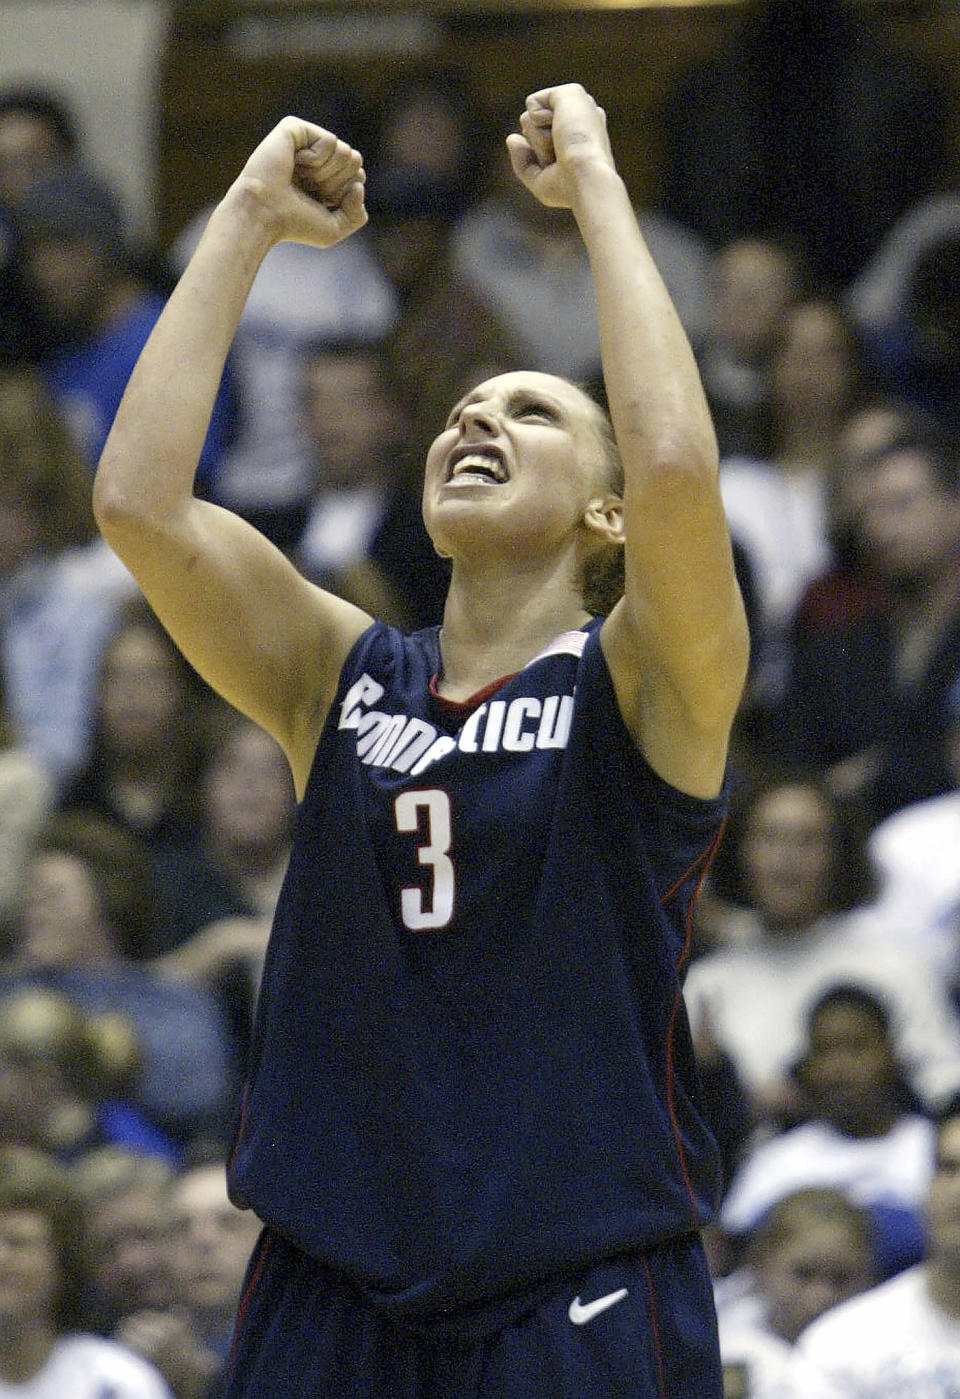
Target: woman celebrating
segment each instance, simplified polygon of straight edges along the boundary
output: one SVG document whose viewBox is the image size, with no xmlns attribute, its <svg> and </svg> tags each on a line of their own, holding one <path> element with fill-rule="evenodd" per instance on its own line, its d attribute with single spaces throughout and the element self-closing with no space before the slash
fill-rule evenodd
<svg viewBox="0 0 960 1399">
<path fill-rule="evenodd" d="M 222 365 L 259 261 L 282 238 L 328 247 L 364 224 L 362 157 L 333 134 L 290 116 L 265 137 L 217 208 L 134 373 L 99 467 L 94 500 L 100 525 L 187 656 L 213 687 L 275 735 L 289 759 L 301 804 L 291 864 L 275 917 L 230 1173 L 232 1196 L 264 1220 L 237 1331 L 229 1395 L 434 1399 L 633 1396 L 717 1399 L 722 1392 L 710 1287 L 697 1233 L 716 1192 L 715 1150 L 699 1114 L 681 987 L 691 906 L 720 834 L 728 735 L 744 681 L 748 640 L 719 493 L 715 439 L 689 346 L 640 235 L 607 139 L 604 113 L 577 83 L 533 93 L 507 145 L 515 174 L 542 203 L 572 210 L 591 259 L 614 438 L 600 409 L 571 383 L 535 371 L 496 376 L 464 397 L 428 453 L 422 502 L 426 528 L 453 568 L 442 628 L 406 636 L 312 585 L 242 520 L 192 496 L 192 479 Z M 624 550 L 626 591 L 604 619 L 591 613 L 586 585 Z"/>
</svg>

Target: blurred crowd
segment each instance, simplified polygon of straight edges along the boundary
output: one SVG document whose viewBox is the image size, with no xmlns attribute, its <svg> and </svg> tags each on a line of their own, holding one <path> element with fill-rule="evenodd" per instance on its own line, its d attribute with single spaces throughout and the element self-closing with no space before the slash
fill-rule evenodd
<svg viewBox="0 0 960 1399">
<path fill-rule="evenodd" d="M 681 77 L 662 114 L 662 200 L 637 214 L 698 356 L 720 443 L 722 488 L 754 640 L 751 674 L 733 739 L 730 822 L 692 928 L 686 1002 L 723 1165 L 722 1201 L 709 1237 L 729 1395 L 738 1399 L 960 1396 L 960 195 L 945 175 L 948 96 L 919 63 L 888 51 L 841 0 L 767 0 L 718 54 Z M 165 248 L 131 238 L 120 200 L 91 163 L 74 113 L 57 91 L 25 83 L 0 90 L 0 1397 L 215 1399 L 257 1222 L 228 1202 L 224 1171 L 272 909 L 283 877 L 296 805 L 278 745 L 212 694 L 171 645 L 126 572 L 94 531 L 91 476 L 131 368 L 203 224 L 203 211 Z M 426 448 L 460 392 L 492 372 L 535 365 L 603 391 L 588 269 L 573 222 L 520 191 L 461 74 L 434 71 L 397 84 L 373 114 L 318 81 L 285 95 L 284 106 L 350 136 L 367 154 L 369 226 L 326 253 L 281 244 L 259 273 L 224 375 L 196 488 L 251 520 L 312 578 L 404 628 L 439 624 L 447 577 L 419 522 L 419 474 Z"/>
</svg>

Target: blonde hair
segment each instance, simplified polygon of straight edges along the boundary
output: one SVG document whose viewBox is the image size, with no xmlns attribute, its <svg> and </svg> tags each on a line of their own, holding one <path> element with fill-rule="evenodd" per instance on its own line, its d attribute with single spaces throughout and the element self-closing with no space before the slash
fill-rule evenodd
<svg viewBox="0 0 960 1399">
<path fill-rule="evenodd" d="M 606 616 L 623 594 L 625 585 L 623 545 L 611 544 L 593 552 L 585 562 L 581 579 L 581 588 L 584 608 L 593 615 Z M 609 415 L 586 386 L 576 385 L 590 405 L 594 428 L 601 450 L 601 458 L 606 485 L 610 491 L 619 497 L 623 496 L 625 481 L 622 460 Z"/>
</svg>

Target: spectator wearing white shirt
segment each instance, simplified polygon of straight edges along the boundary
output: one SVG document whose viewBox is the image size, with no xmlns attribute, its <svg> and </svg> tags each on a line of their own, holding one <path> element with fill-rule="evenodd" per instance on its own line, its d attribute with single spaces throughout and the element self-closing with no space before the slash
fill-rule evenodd
<svg viewBox="0 0 960 1399">
<path fill-rule="evenodd" d="M 43 1153 L 25 1147 L 0 1147 L 0 1396 L 4 1399 L 128 1399 L 171 1399 L 170 1391 L 156 1369 L 117 1343 L 76 1329 L 83 1286 L 79 1213 L 66 1172 Z"/>
<path fill-rule="evenodd" d="M 62 417 L 37 372 L 30 370 L 4 370 L 0 376 L 0 655 L 7 716 L 18 739 L 56 783 L 79 762 L 88 738 L 99 652 L 120 602 L 137 590 L 132 577 L 95 532 L 90 499 L 91 482 Z"/>
<path fill-rule="evenodd" d="M 895 912 L 909 909 L 923 924 L 929 954 L 940 971 L 955 984 L 960 978 L 960 679 L 958 675 L 955 715 L 945 743 L 948 768 L 955 778 L 956 790 L 907 805 L 878 824 L 870 834 L 869 849 L 881 877 L 881 901 Z"/>
<path fill-rule="evenodd" d="M 736 1239 L 750 1233 L 778 1200 L 803 1187 L 827 1186 L 841 1190 L 853 1202 L 867 1209 L 874 1224 L 876 1266 L 884 1276 L 918 1261 L 923 1252 L 922 1208 L 932 1170 L 935 1128 L 930 1117 L 916 1110 L 895 1057 L 886 1010 L 878 998 L 856 985 L 839 985 L 822 995 L 809 1013 L 807 1045 L 796 1070 L 803 1120 L 795 1126 L 755 1144 L 743 1157 L 727 1192 L 720 1215 L 721 1227 Z"/>
<path fill-rule="evenodd" d="M 684 992 L 693 1029 L 706 1022 L 720 1047 L 729 1055 L 759 1116 L 781 1124 L 795 1118 L 798 1105 L 790 1071 L 803 1052 L 806 1018 L 816 998 L 838 982 L 853 982 L 878 995 L 889 1008 L 894 1044 L 913 1091 L 925 1107 L 938 1107 L 960 1088 L 960 1023 L 945 986 L 911 944 L 911 927 L 901 925 L 901 946 L 871 903 L 875 891 L 865 850 L 865 832 L 817 774 L 779 773 L 745 783 L 735 797 L 725 840 L 713 869 L 714 892 L 730 901 L 729 943 L 700 957 L 690 968 Z"/>
<path fill-rule="evenodd" d="M 830 483 L 841 430 L 864 388 L 858 341 L 838 302 L 818 294 L 785 305 L 776 327 L 770 354 L 769 432 L 765 451 L 754 455 L 726 455 L 721 459 L 720 486 L 731 535 L 746 552 L 757 588 L 760 626 L 754 639 L 754 685 L 759 703 L 775 701 L 785 676 L 787 632 L 792 614 L 807 584 L 830 565 L 832 554 L 828 514 Z"/>
<path fill-rule="evenodd" d="M 293 544 L 301 524 L 302 509 L 314 486 L 311 447 L 300 410 L 301 361 L 305 348 L 322 343 L 379 342 L 395 325 L 399 309 L 396 292 L 380 264 L 371 232 L 367 229 L 323 252 L 290 240 L 275 244 L 264 259 L 248 296 L 230 352 L 241 409 L 240 418 L 217 472 L 216 499 L 251 520 L 283 549 Z M 326 85 L 309 79 L 282 97 L 274 119 L 295 111 L 361 145 L 366 120 L 359 110 L 345 110 L 342 96 L 332 99 Z M 172 268 L 181 273 L 200 239 L 213 207 L 209 205 L 196 214 L 177 235 L 168 253 Z M 267 117 L 265 131 L 274 123 Z"/>
<path fill-rule="evenodd" d="M 741 1366 L 748 1372 L 750 1399 L 783 1399 L 783 1387 L 791 1364 L 793 1348 L 806 1327 L 829 1310 L 870 1287 L 874 1280 L 872 1229 L 867 1215 L 836 1190 L 824 1187 L 795 1190 L 778 1202 L 752 1236 L 746 1264 L 716 1289 L 721 1354 L 725 1368 Z"/>
<path fill-rule="evenodd" d="M 799 1399 L 953 1399 L 960 1394 L 960 1111 L 955 1104 L 943 1115 L 939 1126 L 935 1166 L 926 1201 L 928 1245 L 924 1262 L 854 1299 L 817 1321 L 801 1338 L 793 1364 L 792 1388 L 787 1392 Z"/>
</svg>

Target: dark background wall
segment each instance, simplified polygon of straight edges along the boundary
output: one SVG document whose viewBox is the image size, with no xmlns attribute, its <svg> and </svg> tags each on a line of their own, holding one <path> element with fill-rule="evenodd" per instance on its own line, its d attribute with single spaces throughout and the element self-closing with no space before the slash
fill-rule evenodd
<svg viewBox="0 0 960 1399">
<path fill-rule="evenodd" d="M 575 78 L 585 83 L 606 108 L 620 163 L 637 202 L 656 201 L 660 151 L 659 108 L 678 71 L 715 51 L 745 16 L 742 3 L 683 4 L 636 8 L 532 3 L 524 6 L 425 0 L 416 8 L 388 3 L 332 3 L 328 0 L 183 0 L 173 6 L 160 66 L 160 235 L 172 237 L 192 213 L 219 193 L 257 139 L 279 114 L 290 91 L 308 79 L 332 106 L 351 96 L 375 113 L 406 75 L 451 66 L 467 74 L 468 94 L 498 141 L 513 125 L 526 91 L 554 81 Z M 944 170 L 944 184 L 960 178 L 960 5 L 862 0 L 863 16 L 889 42 L 921 57 L 952 94 L 951 167 Z"/>
</svg>

